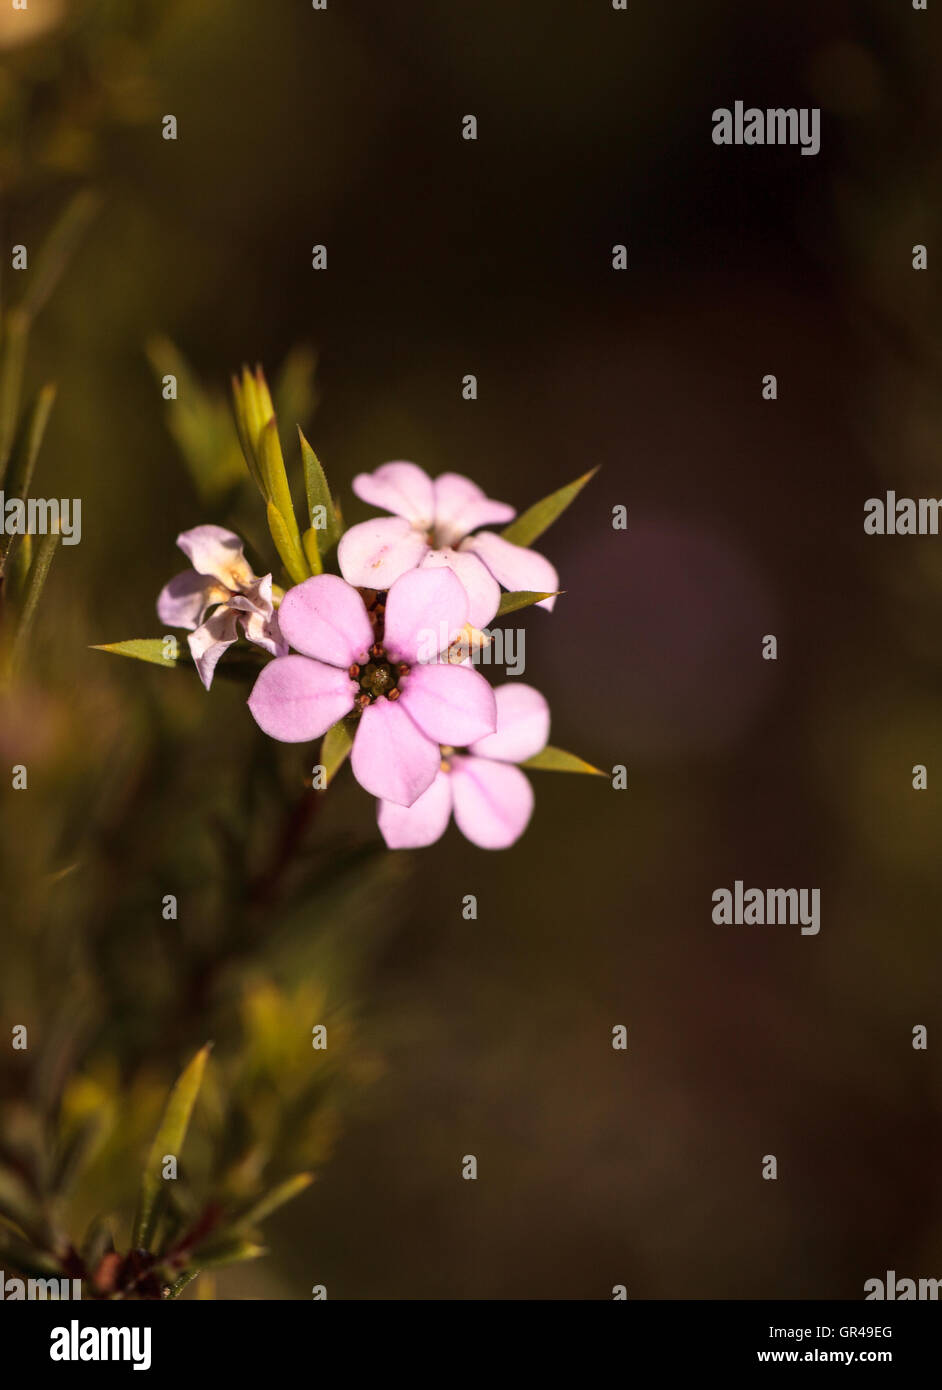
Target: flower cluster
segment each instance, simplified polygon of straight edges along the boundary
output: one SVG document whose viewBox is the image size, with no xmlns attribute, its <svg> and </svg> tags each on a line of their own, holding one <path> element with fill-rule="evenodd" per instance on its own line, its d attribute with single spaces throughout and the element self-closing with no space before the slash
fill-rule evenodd
<svg viewBox="0 0 942 1390">
<path fill-rule="evenodd" d="M 304 743 L 323 738 L 321 770 L 332 775 L 347 756 L 357 782 L 377 800 L 378 828 L 390 849 L 427 846 L 441 837 L 452 815 L 468 840 L 485 849 L 507 848 L 523 834 L 533 812 L 533 790 L 521 766 L 595 772 L 574 755 L 548 748 L 550 709 L 541 693 L 515 679 L 494 689 L 476 668 L 473 657 L 490 641 L 483 629 L 497 617 L 533 604 L 551 612 L 559 592 L 558 572 L 531 544 L 577 495 L 589 474 L 539 502 L 520 518 L 509 504 L 489 498 L 472 480 L 451 471 L 433 478 L 414 463 L 397 460 L 355 477 L 352 490 L 362 501 L 388 514 L 344 529 L 319 462 L 301 434 L 302 459 L 311 525 L 303 534 L 297 524 L 270 395 L 260 370 L 234 381 L 238 434 L 249 470 L 265 500 L 270 533 L 283 565 L 280 576 L 255 574 L 238 535 L 217 525 L 200 525 L 177 538 L 192 567 L 171 579 L 158 596 L 157 613 L 164 625 L 188 629 L 190 654 L 208 691 L 225 650 L 242 638 L 270 659 L 261 664 L 248 699 L 249 712 L 265 735 L 284 743 Z M 168 664 L 141 641 L 107 648 Z M 336 573 L 325 572 L 325 559 L 336 544 Z"/>
</svg>

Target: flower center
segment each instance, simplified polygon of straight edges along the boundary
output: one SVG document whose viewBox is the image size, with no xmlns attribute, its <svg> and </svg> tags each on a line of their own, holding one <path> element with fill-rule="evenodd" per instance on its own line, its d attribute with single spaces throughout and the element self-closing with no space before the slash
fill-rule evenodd
<svg viewBox="0 0 942 1390">
<path fill-rule="evenodd" d="M 350 678 L 358 682 L 360 691 L 355 698 L 355 709 L 360 712 L 380 698 L 386 698 L 395 702 L 400 696 L 404 678 L 408 676 L 410 668 L 407 663 L 394 661 L 386 652 L 383 643 L 384 632 L 386 592 L 360 588 L 373 631 L 374 641 L 369 650 L 366 664 L 354 663 L 349 669 Z"/>
<path fill-rule="evenodd" d="M 361 711 L 381 697 L 394 701 L 400 697 L 403 681 L 410 669 L 407 663 L 391 661 L 381 644 L 375 642 L 369 652 L 370 659 L 366 665 L 354 664 L 349 668 L 349 676 L 360 684 L 360 692 L 355 699 L 355 705 Z"/>
<path fill-rule="evenodd" d="M 396 686 L 396 676 L 389 662 L 370 662 L 361 673 L 359 681 L 362 690 L 368 693 L 371 697 L 376 698 L 389 692 Z"/>
</svg>

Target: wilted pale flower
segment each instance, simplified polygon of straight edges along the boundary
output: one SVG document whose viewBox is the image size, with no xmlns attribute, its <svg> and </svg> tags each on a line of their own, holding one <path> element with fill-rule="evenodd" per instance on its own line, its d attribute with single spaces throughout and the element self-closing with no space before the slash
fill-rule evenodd
<svg viewBox="0 0 942 1390">
<path fill-rule="evenodd" d="M 362 500 L 393 513 L 393 517 L 376 519 L 351 527 L 339 541 L 338 558 L 342 574 L 351 584 L 384 590 L 409 569 L 444 566 L 454 570 L 469 595 L 469 622 L 480 629 L 496 615 L 500 600 L 500 588 L 552 593 L 559 589 L 557 572 L 547 559 L 536 552 L 513 544 L 492 531 L 471 535 L 479 526 L 509 522 L 516 513 L 508 504 L 488 499 L 478 486 L 464 476 L 448 472 L 433 480 L 413 462 L 388 462 L 370 474 L 358 474 L 352 488 Z M 542 601 L 540 606 L 552 610 L 554 597 Z"/>
<path fill-rule="evenodd" d="M 483 849 L 508 848 L 523 834 L 533 810 L 533 791 L 528 778 L 515 764 L 533 756 L 544 748 L 549 737 L 550 715 L 546 699 L 532 687 L 514 682 L 495 688 L 497 716 L 496 731 L 468 745 L 466 754 L 443 747 L 440 770 L 429 788 L 408 808 L 382 799 L 378 808 L 378 825 L 387 845 L 392 849 L 424 847 L 436 841 L 445 832 L 451 813 L 464 836 Z"/>
<path fill-rule="evenodd" d="M 189 648 L 204 686 L 209 690 L 219 658 L 238 639 L 240 624 L 247 639 L 277 657 L 289 650 L 281 635 L 273 603 L 271 574 L 256 578 L 244 555 L 242 542 L 236 534 L 209 523 L 179 534 L 177 542 L 194 567 L 175 576 L 162 590 L 157 601 L 158 616 L 165 625 L 190 629 Z"/>
<path fill-rule="evenodd" d="M 370 610 L 357 590 L 336 575 L 318 575 L 288 590 L 278 613 L 283 638 L 301 655 L 280 656 L 262 669 L 248 701 L 251 712 L 264 733 L 287 743 L 315 740 L 346 714 L 360 712 L 351 753 L 352 772 L 370 794 L 409 807 L 434 782 L 440 763 L 439 744 L 466 744 L 495 731 L 496 719 L 494 692 L 484 678 L 469 666 L 421 660 L 444 651 L 467 624 L 468 598 L 458 579 L 447 568 L 405 573 L 391 587 L 385 600 L 375 595 Z"/>
</svg>

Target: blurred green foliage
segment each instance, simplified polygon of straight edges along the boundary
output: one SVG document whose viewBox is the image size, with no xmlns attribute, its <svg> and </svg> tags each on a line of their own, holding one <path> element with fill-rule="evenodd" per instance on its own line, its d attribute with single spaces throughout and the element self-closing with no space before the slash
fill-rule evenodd
<svg viewBox="0 0 942 1390">
<path fill-rule="evenodd" d="M 101 682 L 74 691 L 53 647 L 30 648 L 58 535 L 40 537 L 0 536 L 0 749 L 15 771 L 0 808 L 3 939 L 0 1009 L 11 1043 L 0 1052 L 0 1259 L 9 1273 L 79 1276 L 87 1297 L 176 1297 L 198 1272 L 263 1254 L 261 1223 L 283 1203 L 301 1195 L 330 1151 L 345 1106 L 379 1068 L 358 1042 L 346 999 L 360 960 L 392 919 L 369 920 L 365 900 L 397 878 L 382 857 L 340 836 L 310 840 L 321 794 L 247 738 L 222 764 L 195 751 L 200 729 L 172 692 Z M 0 135 L 0 178 L 19 185 L 94 168 L 96 144 L 116 125 L 151 111 L 143 52 L 130 37 L 128 7 L 97 6 L 91 27 L 79 23 L 54 50 L 35 50 L 2 78 L 11 93 Z M 45 384 L 23 408 L 21 401 L 30 332 L 97 208 L 97 199 L 82 189 L 70 199 L 24 277 L 25 293 L 0 315 L 0 485 L 23 500 L 35 493 L 36 466 L 55 391 Z M 176 376 L 180 399 L 170 426 L 206 518 L 237 519 L 248 481 L 229 401 L 205 390 L 168 340 L 154 336 L 148 350 L 156 373 Z M 298 425 L 308 423 L 316 403 L 313 352 L 301 347 L 288 356 L 276 380 L 275 400 Z M 212 1058 L 203 1046 L 168 1093 L 180 1061 L 210 1033 L 217 1044 Z M 176 1182 L 161 1172 L 165 1154 L 180 1162 Z"/>
</svg>

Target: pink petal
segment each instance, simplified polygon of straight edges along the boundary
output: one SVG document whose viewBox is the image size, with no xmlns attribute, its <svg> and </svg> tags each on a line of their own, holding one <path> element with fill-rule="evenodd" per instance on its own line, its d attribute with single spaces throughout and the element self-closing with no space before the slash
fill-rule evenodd
<svg viewBox="0 0 942 1390">
<path fill-rule="evenodd" d="M 429 476 L 414 463 L 403 461 L 385 463 L 370 474 L 359 474 L 354 478 L 352 486 L 354 492 L 361 500 L 406 519 L 424 531 L 430 530 L 434 517 L 435 501 L 432 482 Z"/>
<path fill-rule="evenodd" d="M 430 787 L 409 808 L 386 800 L 379 801 L 377 816 L 379 829 L 388 847 L 394 849 L 425 847 L 437 841 L 445 831 L 451 814 L 452 802 L 449 775 L 439 771 Z"/>
<path fill-rule="evenodd" d="M 424 537 L 405 520 L 394 516 L 365 522 L 352 527 L 342 536 L 338 545 L 338 561 L 341 572 L 348 583 L 358 586 L 386 590 L 403 574 L 418 565 L 428 550 Z"/>
<path fill-rule="evenodd" d="M 514 518 L 515 510 L 507 504 L 489 499 L 477 485 L 462 475 L 445 472 L 434 481 L 435 507 L 435 539 L 440 546 L 452 546 L 480 525 L 505 523 Z"/>
<path fill-rule="evenodd" d="M 254 575 L 243 554 L 243 543 L 237 534 L 209 523 L 182 533 L 177 538 L 177 544 L 185 553 L 198 573 L 214 577 L 234 592 L 254 581 Z"/>
<path fill-rule="evenodd" d="M 202 683 L 207 690 L 211 687 L 215 669 L 221 656 L 238 639 L 238 613 L 225 607 L 219 607 L 207 621 L 188 637 L 188 645 Z"/>
<path fill-rule="evenodd" d="M 257 580 L 245 593 L 233 596 L 229 602 L 230 608 L 239 610 L 243 614 L 242 623 L 246 638 L 274 656 L 288 655 L 288 645 L 282 636 L 272 602 L 272 576 L 269 574 Z"/>
<path fill-rule="evenodd" d="M 160 592 L 157 602 L 157 610 L 160 621 L 168 626 L 195 629 L 202 621 L 206 610 L 211 604 L 225 601 L 229 596 L 229 591 L 207 576 L 190 569 L 175 576 Z"/>
<path fill-rule="evenodd" d="M 395 660 L 415 661 L 434 661 L 438 654 L 446 649 L 467 623 L 469 603 L 467 594 L 455 574 L 448 568 L 409 570 L 396 581 L 388 593 L 385 612 L 384 643 L 388 654 Z"/>
<path fill-rule="evenodd" d="M 476 628 L 482 628 L 490 622 L 497 612 L 500 602 L 500 588 L 484 564 L 474 555 L 449 548 L 429 551 L 419 568 L 447 567 L 457 575 L 469 599 L 468 621 Z"/>
<path fill-rule="evenodd" d="M 517 840 L 526 828 L 532 813 L 534 797 L 530 782 L 520 769 L 510 764 L 476 757 L 455 757 L 451 759 L 451 785 L 455 820 L 463 834 L 473 843 L 484 849 L 506 848 Z"/>
<path fill-rule="evenodd" d="M 290 655 L 277 658 L 265 666 L 258 677 L 248 700 L 249 709 L 261 729 L 271 737 L 284 742 L 306 742 L 318 737 L 351 710 L 358 687 L 345 672 L 303 656 Z"/>
<path fill-rule="evenodd" d="M 401 706 L 401 700 L 394 702 L 381 698 L 365 708 L 360 719 L 351 753 L 351 765 L 354 775 L 363 787 L 374 796 L 410 807 L 432 783 L 440 766 L 440 750 L 438 744 L 424 735 Z"/>
<path fill-rule="evenodd" d="M 278 610 L 278 621 L 282 636 L 290 646 L 304 655 L 336 667 L 347 668 L 360 658 L 365 658 L 373 639 L 372 629 L 363 599 L 351 585 L 336 575 L 322 574 L 308 579 L 288 590 Z"/>
<path fill-rule="evenodd" d="M 463 541 L 460 548 L 478 555 L 498 582 L 509 591 L 556 592 L 559 588 L 558 573 L 547 559 L 537 552 L 514 544 L 491 532 L 484 532 Z M 555 597 L 540 602 L 538 606 L 551 611 L 555 603 Z"/>
<path fill-rule="evenodd" d="M 274 657 L 288 655 L 288 645 L 281 637 L 277 618 L 274 614 L 269 617 L 256 610 L 243 614 L 243 630 L 248 641 L 260 647 Z"/>
<path fill-rule="evenodd" d="M 486 680 L 469 665 L 420 665 L 415 665 L 403 681 L 400 703 L 422 731 L 439 744 L 463 747 L 494 732 L 497 718 L 494 691 Z"/>
<path fill-rule="evenodd" d="M 534 687 L 514 681 L 497 687 L 494 691 L 497 717 L 497 731 L 475 742 L 468 751 L 476 755 L 504 762 L 521 762 L 541 751 L 548 741 L 550 725 L 550 712 L 546 699 Z"/>
</svg>

